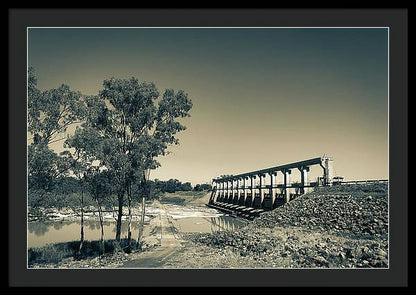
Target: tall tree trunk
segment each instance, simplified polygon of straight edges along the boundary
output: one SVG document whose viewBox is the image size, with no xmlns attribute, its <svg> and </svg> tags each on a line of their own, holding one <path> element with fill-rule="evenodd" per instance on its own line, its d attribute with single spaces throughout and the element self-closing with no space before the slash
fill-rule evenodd
<svg viewBox="0 0 416 295">
<path fill-rule="evenodd" d="M 82 246 L 83 248 L 84 238 L 84 193 L 85 192 L 81 191 L 81 216 L 80 227 L 81 225 L 80 234 L 80 242 L 79 251 L 78 249 L 79 254 L 81 254 Z"/>
<path fill-rule="evenodd" d="M 105 250 L 104 241 L 104 234 L 103 221 L 103 217 L 101 205 L 98 200 L 98 197 L 96 200 L 98 210 L 100 226 L 101 230 L 100 239 L 100 254 L 104 254 Z"/>
<path fill-rule="evenodd" d="M 118 195 L 118 212 L 116 228 L 116 241 L 120 243 L 121 241 L 121 232 L 122 220 L 123 198 L 124 192 Z"/>
<path fill-rule="evenodd" d="M 141 220 L 139 228 L 139 232 L 138 237 L 137 244 L 136 248 L 141 249 L 142 245 L 143 233 L 144 229 L 145 211 L 145 197 L 147 194 L 148 193 L 147 188 L 147 181 L 145 171 L 144 171 L 142 175 L 142 186 L 144 189 L 142 200 L 142 205 Z"/>
<path fill-rule="evenodd" d="M 141 220 L 139 228 L 138 238 L 137 243 L 137 248 L 140 249 L 141 249 L 142 243 L 143 232 L 144 228 L 145 212 L 145 198 L 143 195 L 142 200 L 142 205 Z"/>
<path fill-rule="evenodd" d="M 128 195 L 128 233 L 127 248 L 127 252 L 130 253 L 131 251 L 131 239 L 132 235 L 131 230 L 132 214 L 131 209 L 131 184 L 129 184 L 127 189 Z"/>
</svg>

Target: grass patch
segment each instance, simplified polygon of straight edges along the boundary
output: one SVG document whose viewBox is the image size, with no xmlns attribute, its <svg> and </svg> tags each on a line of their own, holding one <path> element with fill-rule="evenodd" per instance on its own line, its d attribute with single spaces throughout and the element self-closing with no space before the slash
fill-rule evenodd
<svg viewBox="0 0 416 295">
<path fill-rule="evenodd" d="M 186 200 L 184 198 L 173 196 L 175 197 L 162 197 L 161 202 L 163 203 L 179 205 L 184 205 Z"/>
<path fill-rule="evenodd" d="M 89 257 L 95 257 L 100 255 L 100 241 L 84 241 L 83 247 L 80 254 L 78 253 L 79 241 L 70 241 L 72 242 L 67 242 L 51 244 L 38 248 L 28 248 L 28 265 L 31 266 L 35 264 L 39 264 L 58 263 L 64 259 L 67 258 L 81 259 Z M 104 253 L 114 253 L 118 247 L 119 249 L 118 243 L 114 240 L 104 240 Z M 121 239 L 121 247 L 124 249 L 127 245 L 127 239 Z M 136 241 L 132 239 L 131 243 L 134 250 L 136 246 Z"/>
<path fill-rule="evenodd" d="M 179 192 L 171 193 L 166 193 L 162 196 L 161 201 L 163 203 L 173 204 L 178 205 L 185 205 L 185 204 L 197 199 L 204 197 L 208 192 L 209 191 L 177 191 Z"/>
</svg>

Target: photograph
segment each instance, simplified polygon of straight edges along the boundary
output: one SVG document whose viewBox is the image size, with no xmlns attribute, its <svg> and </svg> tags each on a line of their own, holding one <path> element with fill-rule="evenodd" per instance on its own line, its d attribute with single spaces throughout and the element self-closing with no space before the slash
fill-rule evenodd
<svg viewBox="0 0 416 295">
<path fill-rule="evenodd" d="M 27 30 L 27 269 L 390 269 L 389 244 L 389 27 L 261 27 L 177 27 L 29 26 Z"/>
</svg>

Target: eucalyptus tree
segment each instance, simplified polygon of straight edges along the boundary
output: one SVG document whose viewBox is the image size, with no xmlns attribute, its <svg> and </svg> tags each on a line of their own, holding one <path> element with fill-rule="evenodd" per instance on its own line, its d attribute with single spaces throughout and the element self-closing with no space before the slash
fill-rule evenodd
<svg viewBox="0 0 416 295">
<path fill-rule="evenodd" d="M 78 196 L 79 200 L 80 220 L 80 243 L 78 251 L 80 254 L 82 249 L 84 241 L 85 236 L 84 231 L 84 203 L 86 183 L 85 182 L 85 175 L 88 168 L 87 164 L 83 161 L 80 160 L 79 150 L 76 152 L 78 157 L 74 158 L 70 153 L 63 153 L 63 156 L 67 155 L 67 160 L 70 166 L 71 171 L 74 176 L 79 180 L 80 188 Z"/>
<path fill-rule="evenodd" d="M 112 78 L 103 81 L 103 88 L 94 102 L 89 102 L 89 106 L 94 109 L 93 114 L 88 116 L 86 124 L 100 140 L 99 149 L 95 153 L 96 158 L 104 167 L 114 174 L 113 185 L 118 201 L 118 209 L 116 231 L 116 240 L 120 242 L 123 211 L 126 194 L 128 207 L 130 207 L 132 198 L 131 191 L 132 183 L 145 183 L 145 171 L 156 168 L 160 165 L 156 159 L 157 157 L 168 153 L 167 149 L 169 145 L 180 143 L 176 137 L 176 133 L 186 129 L 179 121 L 180 118 L 188 117 L 193 104 L 186 93 L 181 90 L 177 91 L 166 89 L 161 97 L 154 83 L 140 82 L 137 78 L 125 79 L 118 79 Z M 131 229 L 127 235 L 131 241 Z M 129 210 L 129 219 L 131 222 L 131 210 Z"/>
<path fill-rule="evenodd" d="M 102 140 L 94 129 L 84 122 L 82 127 L 77 127 L 73 135 L 67 138 L 64 146 L 68 149 L 60 153 L 61 158 L 65 160 L 72 175 L 78 179 L 81 186 L 79 197 L 80 223 L 80 241 L 79 252 L 81 252 L 84 240 L 84 196 L 88 178 L 87 177 L 88 173 L 95 169 L 99 170 L 100 164 L 97 160 L 96 154 L 99 152 Z M 90 117 L 95 113 L 93 106 L 89 111 L 86 117 L 86 122 L 88 122 Z M 87 105 L 95 101 L 94 97 L 87 97 L 86 100 Z"/>
<path fill-rule="evenodd" d="M 72 91 L 69 86 L 63 84 L 59 88 L 40 91 L 37 86 L 37 79 L 33 68 L 31 67 L 28 72 L 28 91 L 27 112 L 28 150 L 28 186 L 30 193 L 39 193 L 41 197 L 37 200 L 41 202 L 43 195 L 52 189 L 56 179 L 60 176 L 66 174 L 69 170 L 70 164 L 60 157 L 50 146 L 59 141 L 63 140 L 62 136 L 67 130 L 69 126 L 81 122 L 85 115 L 85 107 L 82 94 L 76 91 Z"/>
<path fill-rule="evenodd" d="M 104 243 L 104 232 L 103 213 L 102 209 L 105 205 L 111 194 L 112 190 L 112 182 L 113 176 L 111 172 L 107 170 L 100 170 L 98 166 L 90 168 L 85 175 L 85 180 L 87 184 L 88 189 L 92 197 L 96 204 L 99 218 L 100 228 L 100 252 L 101 254 L 105 252 Z"/>
</svg>

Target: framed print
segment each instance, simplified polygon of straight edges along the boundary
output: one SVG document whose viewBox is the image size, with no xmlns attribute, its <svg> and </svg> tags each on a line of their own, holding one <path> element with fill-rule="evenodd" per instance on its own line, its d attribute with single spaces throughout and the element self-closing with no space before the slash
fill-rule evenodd
<svg viewBox="0 0 416 295">
<path fill-rule="evenodd" d="M 11 9 L 9 32 L 10 159 L 9 222 L 10 241 L 9 276 L 11 285 L 150 286 L 402 286 L 407 284 L 407 232 L 407 145 L 407 10 L 279 9 L 181 9 L 93 10 L 71 9 Z"/>
</svg>

